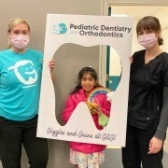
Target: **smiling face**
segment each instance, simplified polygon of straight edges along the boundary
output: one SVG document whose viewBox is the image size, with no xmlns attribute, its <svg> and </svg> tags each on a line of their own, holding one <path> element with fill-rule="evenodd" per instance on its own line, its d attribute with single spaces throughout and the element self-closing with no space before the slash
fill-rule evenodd
<svg viewBox="0 0 168 168">
<path fill-rule="evenodd" d="M 87 73 L 84 73 L 81 79 L 81 86 L 84 90 L 86 94 L 86 95 L 90 93 L 95 86 L 97 82 L 91 75 L 89 72 L 85 72 Z"/>
<path fill-rule="evenodd" d="M 38 76 L 34 66 L 33 62 L 28 60 L 22 60 L 17 62 L 16 61 L 15 65 L 12 66 L 7 69 L 9 70 L 13 70 L 17 78 L 20 82 L 24 84 L 24 87 L 28 86 L 29 87 L 33 85 L 35 85 L 36 82 L 38 78 Z"/>
</svg>

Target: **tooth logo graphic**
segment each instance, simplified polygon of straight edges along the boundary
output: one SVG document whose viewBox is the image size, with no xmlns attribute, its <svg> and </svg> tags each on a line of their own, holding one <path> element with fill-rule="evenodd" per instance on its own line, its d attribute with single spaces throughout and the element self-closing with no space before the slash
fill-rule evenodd
<svg viewBox="0 0 168 168">
<path fill-rule="evenodd" d="M 20 82 L 21 82 L 25 85 L 27 85 L 23 87 L 30 87 L 34 86 L 35 82 L 36 82 L 38 77 L 37 78 L 37 73 L 35 69 L 34 70 L 34 65 L 32 61 L 27 60 L 24 60 L 16 62 L 16 64 L 15 65 L 8 68 L 8 70 L 13 70 L 16 76 Z"/>
<path fill-rule="evenodd" d="M 61 34 L 65 34 L 67 32 L 67 28 L 66 24 L 62 23 L 61 23 L 57 25 L 52 25 L 51 30 L 52 33 L 60 35 Z"/>
</svg>

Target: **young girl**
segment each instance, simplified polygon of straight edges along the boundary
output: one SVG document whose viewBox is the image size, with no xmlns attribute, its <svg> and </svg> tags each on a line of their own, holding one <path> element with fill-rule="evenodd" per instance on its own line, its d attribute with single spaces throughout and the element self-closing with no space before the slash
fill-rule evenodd
<svg viewBox="0 0 168 168">
<path fill-rule="evenodd" d="M 91 67 L 85 67 L 80 70 L 80 71 L 78 75 L 78 83 L 67 99 L 64 111 L 63 112 L 62 118 L 65 123 L 68 121 L 73 112 L 77 105 L 81 102 L 87 102 L 87 98 L 91 91 L 96 88 L 99 87 L 103 87 L 98 83 L 98 79 L 96 71 Z M 106 146 L 105 145 L 89 144 L 85 143 L 71 142 L 70 145 L 70 163 L 77 165 L 77 168 L 99 168 L 99 165 L 103 163 L 104 159 L 104 150 Z M 95 97 L 98 103 L 91 113 L 96 126 L 98 129 L 102 129 L 103 127 L 98 124 L 98 118 L 103 114 L 109 117 L 111 104 L 108 100 L 107 102 L 106 95 L 104 94 L 99 94 Z"/>
</svg>

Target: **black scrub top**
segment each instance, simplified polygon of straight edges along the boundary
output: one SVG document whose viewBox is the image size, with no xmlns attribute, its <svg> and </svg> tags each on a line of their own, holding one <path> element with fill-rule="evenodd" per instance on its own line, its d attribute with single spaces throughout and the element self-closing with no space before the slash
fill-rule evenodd
<svg viewBox="0 0 168 168">
<path fill-rule="evenodd" d="M 129 95 L 128 112 L 128 124 L 129 124 L 138 128 L 146 130 L 156 130 L 157 127 L 159 122 L 161 109 L 162 107 L 162 96 L 163 88 L 164 86 L 168 86 L 168 54 L 164 52 L 160 54 L 152 60 L 146 64 L 145 63 L 145 50 L 140 50 L 142 51 L 135 52 L 133 56 L 133 62 L 131 66 L 130 81 Z"/>
</svg>

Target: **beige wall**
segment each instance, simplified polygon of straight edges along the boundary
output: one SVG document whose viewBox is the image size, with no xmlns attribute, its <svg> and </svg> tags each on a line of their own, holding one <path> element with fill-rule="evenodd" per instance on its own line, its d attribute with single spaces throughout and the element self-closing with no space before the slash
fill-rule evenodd
<svg viewBox="0 0 168 168">
<path fill-rule="evenodd" d="M 44 46 L 45 28 L 46 18 L 46 14 L 48 13 L 61 14 L 70 14 L 91 15 L 100 15 L 101 11 L 101 0 L 91 0 L 93 1 L 87 0 L 35 0 L 0 0 L 0 40 L 0 49 L 2 49 L 6 47 L 6 35 L 7 25 L 10 19 L 17 17 L 20 17 L 25 19 L 30 23 L 32 36 L 31 43 L 30 45 L 38 49 L 43 50 Z"/>
</svg>

